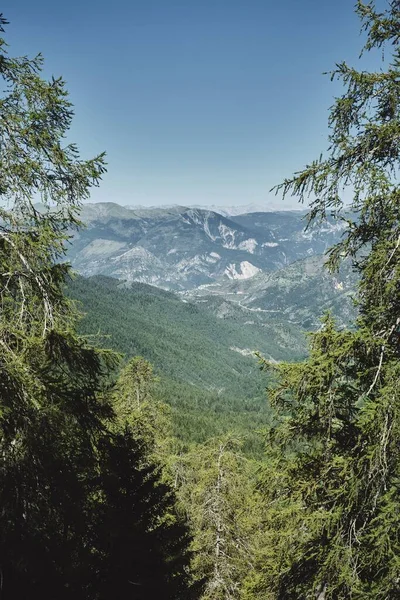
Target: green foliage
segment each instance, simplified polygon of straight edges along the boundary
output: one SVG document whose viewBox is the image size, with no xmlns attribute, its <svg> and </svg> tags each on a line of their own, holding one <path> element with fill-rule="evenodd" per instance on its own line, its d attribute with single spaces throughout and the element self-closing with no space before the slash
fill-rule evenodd
<svg viewBox="0 0 400 600">
<path fill-rule="evenodd" d="M 113 395 L 114 399 L 113 406 L 116 413 L 116 428 L 125 427 L 128 423 L 132 436 L 146 448 L 147 457 L 150 461 L 154 460 L 161 465 L 168 460 L 168 456 L 172 453 L 176 442 L 173 436 L 170 407 L 155 397 L 157 380 L 153 373 L 153 368 L 151 364 L 141 357 L 134 357 L 122 369 L 115 387 Z"/>
<path fill-rule="evenodd" d="M 399 597 L 399 532 L 398 509 L 400 457 L 398 447 L 400 421 L 399 396 L 399 307 L 400 275 L 398 255 L 400 245 L 399 192 L 396 173 L 400 152 L 397 135 L 400 130 L 400 53 L 399 38 L 400 15 L 397 2 L 390 2 L 385 13 L 378 13 L 372 4 L 357 3 L 357 10 L 367 34 L 366 51 L 390 44 L 390 63 L 386 71 L 375 73 L 359 72 L 342 62 L 331 75 L 343 81 L 346 92 L 335 101 L 330 113 L 331 147 L 328 158 L 321 157 L 281 186 L 285 194 L 291 193 L 303 199 L 312 195 L 309 222 L 324 220 L 331 211 L 339 217 L 343 207 L 343 190 L 350 185 L 352 193 L 350 209 L 353 219 L 347 215 L 348 229 L 341 242 L 329 251 L 329 267 L 336 270 L 343 257 L 349 256 L 360 277 L 358 296 L 359 317 L 355 331 L 339 331 L 329 316 L 325 319 L 321 330 L 312 336 L 310 358 L 301 364 L 282 364 L 275 369 L 277 380 L 269 395 L 280 416 L 269 435 L 266 470 L 263 478 L 264 496 L 277 508 L 278 514 L 271 528 L 273 541 L 282 533 L 282 541 L 277 545 L 276 555 L 281 557 L 279 567 L 265 573 L 254 588 L 271 598 L 372 599 L 393 599 Z M 270 540 L 266 539 L 265 556 L 271 556 Z M 285 549 L 288 539 L 292 539 L 289 552 Z M 291 528 L 297 535 L 290 537 Z"/>
<path fill-rule="evenodd" d="M 141 357 L 134 357 L 125 367 L 120 373 L 117 386 L 119 399 L 123 404 L 124 410 L 130 413 L 134 408 L 139 409 L 144 402 L 148 401 L 151 396 L 151 388 L 154 384 L 153 368 L 151 364 Z"/>
<path fill-rule="evenodd" d="M 200 583 L 194 586 L 190 584 L 188 547 L 190 540 L 186 526 L 176 514 L 174 494 L 168 484 L 161 482 L 160 468 L 146 457 L 147 450 L 127 426 L 125 430 L 103 440 L 99 445 L 101 472 L 95 488 L 100 499 L 92 513 L 92 544 L 96 554 L 95 566 L 97 571 L 95 582 L 96 597 L 100 600 L 134 598 L 145 600 L 162 597 L 169 600 L 198 598 Z"/>
<path fill-rule="evenodd" d="M 203 445 L 194 447 L 191 451 L 176 459 L 172 468 L 174 473 L 176 490 L 182 509 L 186 513 L 193 535 L 193 558 L 191 566 L 193 576 L 200 581 L 205 580 L 206 584 L 202 598 L 206 600 L 241 599 L 242 582 L 251 566 L 253 557 L 252 538 L 258 526 L 257 519 L 260 514 L 256 500 L 257 496 L 254 489 L 255 475 L 255 465 L 243 456 L 241 441 L 230 434 L 218 439 L 210 440 Z"/>
<path fill-rule="evenodd" d="M 158 597 L 190 599 L 198 597 L 202 584 L 200 579 L 193 586 L 189 569 L 191 555 L 189 551 L 190 539 L 187 526 L 176 510 L 174 493 L 168 481 L 168 471 L 166 463 L 173 444 L 169 418 L 168 407 L 151 397 L 155 380 L 151 364 L 141 357 L 134 357 L 122 369 L 113 391 L 116 418 L 112 434 L 105 437 L 99 442 L 99 476 L 96 480 L 95 493 L 96 502 L 92 510 L 93 547 L 100 560 L 96 561 L 100 576 L 95 580 L 99 590 L 98 598 L 125 598 L 133 594 L 139 599 L 149 599 Z"/>
<path fill-rule="evenodd" d="M 2 309 L 0 313 L 0 446 L 1 450 L 0 489 L 2 508 L 0 528 L 0 562 L 3 597 L 64 597 L 70 589 L 80 595 L 80 562 L 88 557 L 82 530 L 85 517 L 85 493 L 87 477 L 94 464 L 93 440 L 102 427 L 103 420 L 111 414 L 111 408 L 103 399 L 102 374 L 116 362 L 111 354 L 98 352 L 76 337 L 73 330 L 74 314 L 63 292 L 63 282 L 68 267 L 54 262 L 61 257 L 67 228 L 76 222 L 76 212 L 82 199 L 87 197 L 90 186 L 98 182 L 104 170 L 103 156 L 85 162 L 81 160 L 74 146 L 62 147 L 62 140 L 71 123 L 72 111 L 61 79 L 46 82 L 40 76 L 42 58 L 9 58 L 5 42 L 0 39 L 0 74 L 5 90 L 0 100 L 0 136 L 2 157 L 0 169 L 2 207 L 0 211 L 0 301 Z M 38 214 L 32 200 L 39 197 L 47 206 L 51 201 L 56 207 L 53 213 Z"/>
</svg>

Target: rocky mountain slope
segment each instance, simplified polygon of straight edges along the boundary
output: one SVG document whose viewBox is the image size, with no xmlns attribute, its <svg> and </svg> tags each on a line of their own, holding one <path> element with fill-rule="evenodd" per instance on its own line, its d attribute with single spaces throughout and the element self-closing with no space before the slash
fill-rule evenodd
<svg viewBox="0 0 400 600">
<path fill-rule="evenodd" d="M 251 279 L 244 281 L 228 281 L 221 279 L 209 285 L 204 285 L 184 293 L 185 298 L 201 305 L 222 318 L 236 314 L 237 318 L 247 316 L 245 322 L 252 322 L 260 324 L 277 321 L 298 326 L 304 330 L 316 330 L 320 325 L 320 319 L 328 310 L 334 315 L 340 326 L 347 325 L 353 321 L 356 315 L 356 311 L 353 301 L 353 296 L 356 283 L 356 277 L 349 264 L 344 262 L 338 274 L 330 274 L 324 267 L 324 256 L 318 255 L 297 261 L 275 272 L 257 274 Z"/>
<path fill-rule="evenodd" d="M 85 204 L 81 217 L 86 227 L 73 235 L 68 253 L 73 266 L 80 273 L 87 276 L 101 274 L 110 276 L 130 282 L 138 281 L 177 291 L 189 290 L 222 278 L 228 280 L 247 280 L 263 272 L 273 272 L 297 260 L 322 253 L 330 244 L 338 239 L 343 229 L 342 223 L 328 223 L 325 229 L 304 231 L 304 212 L 281 212 L 253 213 L 230 218 L 210 210 L 189 208 L 180 206 L 155 209 L 138 209 L 123 207 L 113 203 Z"/>
</svg>

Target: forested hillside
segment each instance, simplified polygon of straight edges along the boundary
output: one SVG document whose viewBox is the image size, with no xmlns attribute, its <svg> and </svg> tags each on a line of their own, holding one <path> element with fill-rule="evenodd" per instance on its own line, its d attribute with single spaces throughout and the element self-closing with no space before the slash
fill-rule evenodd
<svg viewBox="0 0 400 600">
<path fill-rule="evenodd" d="M 127 357 L 139 355 L 152 362 L 159 380 L 157 395 L 173 407 L 175 431 L 179 438 L 185 441 L 201 441 L 230 429 L 238 429 L 245 437 L 254 438 L 254 431 L 268 421 L 268 408 L 265 398 L 265 381 L 254 353 L 261 344 L 265 351 L 273 351 L 281 358 L 291 356 L 290 340 L 297 340 L 297 357 L 304 355 L 305 345 L 301 332 L 287 329 L 290 335 L 281 337 L 285 346 L 281 347 L 261 341 L 262 335 L 255 336 L 253 331 L 243 327 L 233 321 L 223 321 L 192 304 L 183 302 L 173 294 L 144 284 L 136 284 L 128 288 L 120 287 L 118 280 L 98 276 L 86 279 L 80 277 L 71 281 L 68 287 L 69 295 L 79 301 L 85 316 L 80 323 L 79 330 L 84 335 L 102 334 L 94 339 L 94 343 L 100 343 L 123 353 Z"/>
<path fill-rule="evenodd" d="M 277 273 L 274 280 L 287 290 L 287 298 L 283 296 L 281 289 L 272 288 L 269 303 L 277 302 L 271 310 L 247 308 L 248 298 L 234 284 L 222 288 L 221 284 L 197 292 L 196 304 L 184 300 L 172 293 L 145 284 L 135 283 L 125 286 L 115 279 L 100 276 L 88 278 L 76 277 L 68 284 L 68 294 L 79 303 L 78 308 L 85 313 L 79 328 L 82 334 L 95 336 L 94 343 L 101 343 L 122 353 L 127 357 L 139 355 L 150 361 L 160 379 L 157 395 L 173 407 L 176 434 L 182 440 L 199 442 L 231 429 L 238 431 L 247 439 L 245 449 L 256 445 L 260 452 L 262 441 L 254 432 L 268 422 L 269 409 L 265 394 L 266 378 L 261 372 L 256 352 L 271 362 L 298 361 L 307 354 L 306 325 L 319 327 L 319 321 L 327 307 L 325 299 L 330 298 L 329 290 L 334 290 L 334 278 L 326 277 L 327 287 L 323 287 L 322 261 L 318 259 L 318 269 L 302 270 L 300 280 L 292 281 L 285 273 L 292 272 L 295 265 Z M 352 301 L 343 292 L 338 294 L 336 313 L 343 323 L 350 323 Z M 298 318 L 299 324 L 291 323 L 290 314 L 303 315 L 307 309 L 307 320 Z M 257 283 L 255 278 L 248 290 L 253 297 Z M 229 299 L 233 295 L 238 296 L 240 305 Z M 301 294 L 298 289 L 301 284 L 305 291 Z M 321 294 L 315 295 L 316 284 Z M 346 303 L 340 300 L 344 296 Z"/>
</svg>

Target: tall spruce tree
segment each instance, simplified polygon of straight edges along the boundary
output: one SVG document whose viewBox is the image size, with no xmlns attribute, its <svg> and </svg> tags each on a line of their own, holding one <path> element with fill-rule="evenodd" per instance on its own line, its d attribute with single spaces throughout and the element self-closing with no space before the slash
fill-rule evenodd
<svg viewBox="0 0 400 600">
<path fill-rule="evenodd" d="M 191 555 L 189 551 L 190 538 L 184 521 L 179 517 L 175 508 L 175 498 L 172 488 L 162 480 L 161 466 L 149 458 L 147 444 L 141 445 L 136 433 L 127 425 L 125 429 L 103 439 L 99 446 L 102 467 L 97 482 L 97 496 L 100 500 L 93 512 L 92 526 L 92 544 L 95 549 L 97 574 L 94 580 L 95 598 L 99 600 L 115 599 L 150 600 L 161 598 L 168 600 L 193 600 L 200 597 L 201 582 L 192 585 L 189 567 Z"/>
<path fill-rule="evenodd" d="M 129 425 L 132 433 L 141 445 L 145 446 L 147 450 L 147 459 L 157 461 L 161 463 L 165 462 L 166 458 L 172 451 L 173 442 L 171 418 L 169 406 L 158 400 L 155 394 L 157 378 L 153 372 L 153 366 L 142 357 L 138 356 L 129 360 L 127 364 L 121 369 L 114 392 L 114 400 L 113 404 L 117 418 L 117 427 Z"/>
<path fill-rule="evenodd" d="M 98 500 L 94 507 L 91 526 L 93 547 L 98 557 L 97 565 L 98 573 L 95 583 L 99 600 L 130 598 L 140 600 L 150 600 L 160 597 L 171 600 L 199 598 L 202 582 L 192 583 L 190 568 L 191 553 L 189 549 L 191 541 L 186 523 L 177 510 L 174 490 L 168 481 L 165 446 L 168 442 L 171 428 L 164 405 L 151 396 L 155 379 L 152 364 L 139 356 L 129 361 L 121 371 L 112 393 L 116 416 L 110 431 L 98 442 L 99 474 L 95 479 L 94 496 Z"/>
<path fill-rule="evenodd" d="M 194 595 L 186 569 L 187 530 L 173 515 L 174 504 L 171 490 L 159 481 L 159 468 L 148 459 L 146 445 L 127 428 L 115 425 L 111 401 L 114 395 L 107 382 L 117 360 L 114 354 L 94 348 L 76 334 L 76 313 L 64 293 L 64 285 L 70 269 L 63 261 L 65 242 L 72 227 L 79 225 L 78 215 L 82 200 L 88 197 L 90 187 L 98 183 L 105 168 L 103 154 L 89 161 L 81 161 L 76 146 L 62 144 L 74 116 L 62 79 L 44 80 L 41 76 L 42 58 L 9 58 L 4 40 L 0 38 L 0 74 L 5 90 L 0 97 L 0 510 L 0 600 L 37 597 L 43 600 L 118 598 L 183 598 Z M 2 32 L 7 21 L 0 16 L 0 28 Z"/>
<path fill-rule="evenodd" d="M 270 432 L 268 459 L 264 477 L 265 495 L 276 513 L 274 541 L 284 534 L 274 550 L 277 568 L 265 572 L 264 586 L 257 582 L 257 597 L 296 599 L 392 599 L 400 597 L 400 448 L 400 214 L 400 188 L 398 178 L 400 151 L 400 3 L 396 0 L 387 4 L 382 13 L 372 3 L 357 2 L 356 9 L 367 37 L 363 52 L 382 51 L 383 69 L 377 72 L 358 71 L 344 63 L 338 64 L 331 76 L 344 84 L 344 94 L 335 100 L 330 112 L 330 151 L 277 188 L 302 199 L 311 199 L 309 222 L 322 221 L 331 213 L 348 223 L 342 241 L 329 251 L 328 268 L 336 269 L 343 257 L 349 257 L 360 277 L 357 297 L 359 316 L 354 331 L 338 331 L 329 315 L 324 319 L 321 330 L 312 336 L 310 358 L 302 364 L 282 364 L 276 370 L 279 380 L 270 392 L 271 401 L 281 414 L 280 424 Z"/>
</svg>

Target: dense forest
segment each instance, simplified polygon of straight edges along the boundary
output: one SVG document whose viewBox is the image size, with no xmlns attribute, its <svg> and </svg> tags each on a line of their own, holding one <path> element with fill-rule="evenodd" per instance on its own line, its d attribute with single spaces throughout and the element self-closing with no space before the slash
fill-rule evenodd
<svg viewBox="0 0 400 600">
<path fill-rule="evenodd" d="M 400 189 L 397 182 L 400 151 L 400 5 L 393 0 L 383 13 L 359 0 L 356 7 L 365 39 L 363 52 L 377 51 L 384 58 L 379 72 L 359 71 L 341 62 L 330 75 L 344 84 L 329 113 L 330 145 L 328 152 L 276 188 L 311 204 L 307 222 L 317 224 L 333 218 L 348 221 L 340 242 L 329 250 L 327 268 L 334 272 L 345 259 L 357 273 L 357 318 L 350 328 L 338 327 L 330 313 L 323 317 L 320 329 L 310 336 L 307 357 L 293 362 L 283 355 L 278 363 L 261 359 L 262 381 L 254 357 L 247 360 L 255 382 L 250 384 L 235 353 L 207 356 L 212 328 L 195 306 L 177 309 L 172 295 L 158 290 L 151 295 L 144 285 L 120 293 L 111 279 L 70 280 L 70 268 L 65 261 L 65 247 L 73 228 L 80 228 L 80 208 L 106 171 L 104 154 L 83 161 L 76 146 L 66 141 L 74 112 L 62 78 L 43 79 L 43 57 L 11 57 L 4 39 L 0 38 L 0 69 L 4 90 L 0 99 L 0 219 L 0 450 L 0 599 L 81 599 L 268 600 L 393 600 L 400 597 L 400 455 L 398 441 L 400 433 Z M 131 303 L 146 304 L 134 338 L 115 319 L 108 339 L 92 336 L 120 311 L 129 311 Z M 90 320 L 82 319 L 76 299 L 92 304 Z M 212 386 L 208 393 L 194 384 L 208 372 Z M 187 339 L 176 336 L 175 310 L 183 310 L 178 317 Z M 162 322 L 160 305 L 169 306 L 168 324 Z M 351 203 L 344 203 L 344 189 L 351 188 Z M 0 28 L 4 34 L 8 23 L 1 15 Z M 218 363 L 226 362 L 220 383 Z M 218 385 L 227 391 L 216 395 Z M 248 402 L 244 411 L 238 399 Z M 152 309 L 158 320 L 149 319 Z"/>
</svg>

